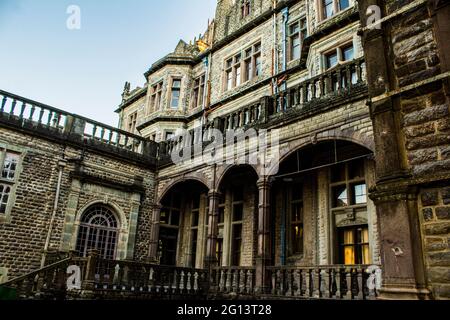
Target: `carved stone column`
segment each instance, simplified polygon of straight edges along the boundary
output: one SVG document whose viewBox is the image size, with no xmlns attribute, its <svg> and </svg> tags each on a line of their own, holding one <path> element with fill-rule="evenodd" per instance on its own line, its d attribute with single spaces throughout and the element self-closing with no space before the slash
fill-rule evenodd
<svg viewBox="0 0 450 320">
<path fill-rule="evenodd" d="M 392 32 L 390 23 L 383 23 L 381 29 L 365 29 L 361 33 L 367 71 L 367 80 L 370 100 L 369 104 L 375 139 L 376 184 L 370 191 L 370 198 L 375 202 L 380 232 L 380 248 L 383 276 L 381 299 L 422 299 L 427 297 L 429 291 L 425 289 L 424 270 L 420 237 L 419 222 L 417 211 L 416 191 L 407 185 L 410 178 L 407 169 L 406 151 L 401 128 L 400 96 L 385 94 L 398 89 L 391 53 L 391 40 Z M 387 15 L 384 1 L 372 0 L 359 0 L 360 20 L 363 28 L 367 25 L 368 19 L 366 12 L 369 6 L 375 5 L 381 8 L 382 17 Z"/>
<path fill-rule="evenodd" d="M 150 244 L 149 255 L 149 261 L 152 263 L 156 263 L 159 261 L 158 256 L 159 237 L 160 223 L 160 214 L 162 206 L 159 204 L 154 204 L 153 207 L 152 219 L 151 232 Z"/>
<path fill-rule="evenodd" d="M 257 185 L 259 194 L 258 215 L 258 235 L 256 265 L 256 278 L 255 289 L 256 293 L 265 293 L 269 291 L 270 279 L 266 267 L 271 264 L 271 254 L 270 221 L 270 190 L 271 184 L 268 177 L 264 177 L 257 181 Z"/>
</svg>

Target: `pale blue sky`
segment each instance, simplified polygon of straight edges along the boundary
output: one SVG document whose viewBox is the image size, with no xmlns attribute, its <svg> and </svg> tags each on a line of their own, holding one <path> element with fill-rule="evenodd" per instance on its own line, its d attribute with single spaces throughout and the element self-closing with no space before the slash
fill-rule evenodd
<svg viewBox="0 0 450 320">
<path fill-rule="evenodd" d="M 143 74 L 151 64 L 173 50 L 181 38 L 188 41 L 206 30 L 208 18 L 213 19 L 217 0 L 70 0 L 0 0 L 0 89 L 32 99 L 112 125 L 117 125 L 118 118 L 114 111 L 121 101 L 120 95 L 125 81 L 130 81 L 133 88 L 146 82 Z M 69 16 L 66 12 L 68 5 L 78 5 L 81 10 L 81 30 L 70 30 L 65 26 Z"/>
</svg>

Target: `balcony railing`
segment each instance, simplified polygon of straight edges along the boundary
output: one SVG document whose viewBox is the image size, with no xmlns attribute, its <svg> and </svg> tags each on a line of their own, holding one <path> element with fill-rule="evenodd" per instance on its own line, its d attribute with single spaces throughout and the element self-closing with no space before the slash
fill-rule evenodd
<svg viewBox="0 0 450 320">
<path fill-rule="evenodd" d="M 0 120 L 3 120 L 25 129 L 37 130 L 43 133 L 47 133 L 55 137 L 59 137 L 72 140 L 90 145 L 110 148 L 114 148 L 152 158 L 156 158 L 156 143 L 148 140 L 140 136 L 97 122 L 84 117 L 69 113 L 59 109 L 25 98 L 0 90 Z"/>
<path fill-rule="evenodd" d="M 366 300 L 376 298 L 376 292 L 375 288 L 369 288 L 367 284 L 370 275 L 367 270 L 369 266 L 361 265 L 350 266 L 344 265 L 334 265 L 330 266 L 294 267 L 267 267 L 271 278 L 270 294 L 274 296 L 287 297 L 322 299 Z"/>
<path fill-rule="evenodd" d="M 212 270 L 211 278 L 214 284 L 211 288 L 212 292 L 209 293 L 220 294 L 250 295 L 254 294 L 255 276 L 256 271 L 254 267 L 217 267 Z"/>
<path fill-rule="evenodd" d="M 355 95 L 360 88 L 365 85 L 365 61 L 361 58 L 338 66 L 318 76 L 309 79 L 289 89 L 274 96 L 273 101 L 268 111 L 269 117 L 285 112 L 291 108 L 297 108 L 304 109 L 310 106 L 312 107 L 324 101 L 333 100 L 335 104 L 340 98 L 344 100 L 348 96 Z"/>
<path fill-rule="evenodd" d="M 75 299 L 79 298 L 102 299 L 178 299 L 182 298 L 197 299 L 206 299 L 208 295 L 213 298 L 234 297 L 263 297 L 269 299 L 289 298 L 294 299 L 328 299 L 361 300 L 376 299 L 376 289 L 369 285 L 368 266 L 362 265 L 347 266 L 341 265 L 301 267 L 287 266 L 265 267 L 270 284 L 268 288 L 256 290 L 256 267 L 215 267 L 210 270 L 167 266 L 131 261 L 106 260 L 99 258 L 97 251 L 92 251 L 87 258 L 79 258 L 72 252 L 60 261 L 51 263 L 43 268 L 4 283 L 3 286 L 16 290 L 18 299 Z M 67 288 L 68 280 L 71 275 L 67 273 L 69 267 L 79 267 L 80 288 Z"/>
</svg>

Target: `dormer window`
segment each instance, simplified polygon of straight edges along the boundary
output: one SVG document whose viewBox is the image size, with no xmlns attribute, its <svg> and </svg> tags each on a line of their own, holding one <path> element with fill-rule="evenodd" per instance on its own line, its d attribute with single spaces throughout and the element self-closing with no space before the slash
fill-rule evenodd
<svg viewBox="0 0 450 320">
<path fill-rule="evenodd" d="M 251 5 L 250 0 L 242 0 L 241 5 L 241 10 L 242 18 L 244 18 L 250 15 L 251 11 Z"/>
</svg>

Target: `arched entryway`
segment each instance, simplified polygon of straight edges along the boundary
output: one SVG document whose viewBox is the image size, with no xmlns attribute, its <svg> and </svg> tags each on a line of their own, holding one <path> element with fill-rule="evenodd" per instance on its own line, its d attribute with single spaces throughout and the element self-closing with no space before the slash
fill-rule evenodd
<svg viewBox="0 0 450 320">
<path fill-rule="evenodd" d="M 258 208 L 258 191 L 256 183 L 258 179 L 258 175 L 253 167 L 249 165 L 236 165 L 226 169 L 221 176 L 218 182 L 218 221 L 216 250 L 217 262 L 217 266 L 251 266 L 254 264 L 256 241 L 256 230 L 257 226 L 256 215 Z"/>
<path fill-rule="evenodd" d="M 192 267 L 201 268 L 206 250 L 206 239 L 208 227 L 207 213 L 208 211 L 208 203 L 207 198 L 208 188 L 202 183 L 196 180 L 187 180 L 175 184 L 166 191 L 161 200 L 159 227 L 158 256 L 160 264 L 164 265 Z"/>
<path fill-rule="evenodd" d="M 279 171 L 271 177 L 271 228 L 272 260 L 275 265 L 318 265 L 341 264 L 352 265 L 378 262 L 376 217 L 374 205 L 367 196 L 369 185 L 374 182 L 374 164 L 371 150 L 351 142 L 340 140 L 331 140 L 309 145 L 292 152 L 281 160 Z"/>
</svg>

